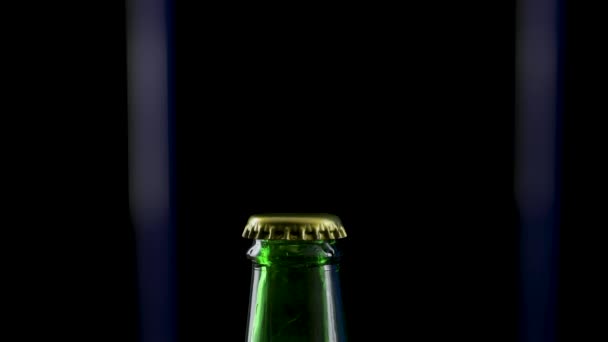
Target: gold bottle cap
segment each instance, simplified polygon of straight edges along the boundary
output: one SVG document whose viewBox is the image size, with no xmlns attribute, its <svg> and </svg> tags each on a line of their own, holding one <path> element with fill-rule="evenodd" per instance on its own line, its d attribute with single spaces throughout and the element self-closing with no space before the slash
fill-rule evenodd
<svg viewBox="0 0 608 342">
<path fill-rule="evenodd" d="M 340 220 L 337 216 L 326 214 L 265 214 L 251 216 L 242 234 L 243 238 L 267 240 L 330 240 L 343 238 L 347 236 L 344 228 Z"/>
</svg>

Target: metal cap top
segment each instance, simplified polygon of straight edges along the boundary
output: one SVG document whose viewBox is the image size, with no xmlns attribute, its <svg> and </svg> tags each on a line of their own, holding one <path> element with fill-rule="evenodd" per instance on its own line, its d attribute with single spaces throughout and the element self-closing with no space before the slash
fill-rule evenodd
<svg viewBox="0 0 608 342">
<path fill-rule="evenodd" d="M 267 240 L 330 240 L 343 238 L 347 236 L 344 228 L 340 220 L 337 216 L 326 214 L 288 214 L 279 213 L 273 214 L 254 215 L 250 217 L 242 235 L 245 238 Z"/>
</svg>

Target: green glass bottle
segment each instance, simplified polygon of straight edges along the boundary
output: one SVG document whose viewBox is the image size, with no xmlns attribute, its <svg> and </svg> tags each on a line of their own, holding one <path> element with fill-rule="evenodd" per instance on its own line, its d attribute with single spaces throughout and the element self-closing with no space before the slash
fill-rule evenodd
<svg viewBox="0 0 608 342">
<path fill-rule="evenodd" d="M 251 216 L 242 237 L 254 239 L 253 244 L 247 253 L 248 258 L 253 261 L 253 266 L 247 335 L 247 342 L 346 342 L 339 279 L 339 268 L 340 254 L 337 240 L 347 235 L 338 217 L 322 214 L 273 214 Z"/>
</svg>

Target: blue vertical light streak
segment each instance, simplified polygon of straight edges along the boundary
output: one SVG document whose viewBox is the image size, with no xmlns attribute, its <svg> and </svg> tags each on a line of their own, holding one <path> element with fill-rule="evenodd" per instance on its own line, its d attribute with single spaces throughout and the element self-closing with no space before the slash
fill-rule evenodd
<svg viewBox="0 0 608 342">
<path fill-rule="evenodd" d="M 561 152 L 562 76 L 562 61 L 561 46 L 563 37 L 561 17 L 563 8 L 559 0 L 521 0 L 519 4 L 517 42 L 517 107 L 518 111 L 515 190 L 519 208 L 521 229 L 521 288 L 520 341 L 525 342 L 556 342 L 556 331 L 558 251 Z"/>
<path fill-rule="evenodd" d="M 159 342 L 176 341 L 175 318 L 175 234 L 174 119 L 172 13 L 172 3 L 168 0 L 130 0 L 127 11 L 129 106 L 129 176 L 131 217 L 136 230 L 138 265 L 140 316 L 140 334 L 142 342 Z"/>
</svg>

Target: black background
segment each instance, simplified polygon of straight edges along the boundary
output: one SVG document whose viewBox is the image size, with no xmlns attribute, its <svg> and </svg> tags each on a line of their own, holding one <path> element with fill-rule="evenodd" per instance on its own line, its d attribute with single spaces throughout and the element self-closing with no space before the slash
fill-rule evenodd
<svg viewBox="0 0 608 342">
<path fill-rule="evenodd" d="M 341 217 L 348 232 L 342 276 L 347 323 L 352 340 L 424 340 L 515 341 L 517 334 L 518 230 L 513 188 L 515 121 L 515 3 L 445 3 L 409 4 L 402 8 L 362 5 L 255 6 L 206 7 L 183 3 L 176 6 L 177 245 L 179 338 L 183 341 L 207 340 L 219 333 L 222 341 L 240 341 L 244 338 L 251 267 L 244 254 L 250 242 L 239 237 L 249 215 L 261 212 L 329 212 Z M 125 17 L 124 3 L 110 2 L 86 8 L 68 8 L 21 43 L 34 47 L 33 62 L 21 70 L 30 90 L 41 90 L 38 98 L 21 102 L 24 111 L 37 104 L 45 108 L 40 130 L 50 136 L 22 155 L 37 159 L 27 187 L 14 201 L 41 209 L 19 216 L 25 227 L 42 226 L 39 240 L 30 236 L 35 230 L 24 229 L 27 243 L 15 256 L 19 279 L 29 279 L 13 316 L 29 322 L 20 334 L 41 333 L 73 340 L 136 340 L 138 314 L 134 232 L 128 209 L 128 140 Z M 583 3 L 566 2 L 566 38 L 563 197 L 560 255 L 559 340 L 601 339 L 599 303 L 602 250 L 597 237 L 602 226 L 601 173 L 596 164 L 605 138 L 596 122 L 605 105 L 598 104 L 602 89 L 592 84 L 602 60 L 596 51 L 600 26 Z"/>
<path fill-rule="evenodd" d="M 514 341 L 517 318 L 517 232 L 513 197 L 514 61 L 514 4 L 506 1 L 502 6 L 486 7 L 482 16 L 460 4 L 411 5 L 401 9 L 352 5 L 338 6 L 204 8 L 177 12 L 177 147 L 180 212 L 179 251 L 181 271 L 181 335 L 187 340 L 203 340 L 211 327 L 230 341 L 243 340 L 250 274 L 244 254 L 251 241 L 240 241 L 239 235 L 249 215 L 260 212 L 329 212 L 341 217 L 349 234 L 342 274 L 347 323 L 352 340 L 394 340 L 462 338 L 474 341 Z"/>
</svg>

